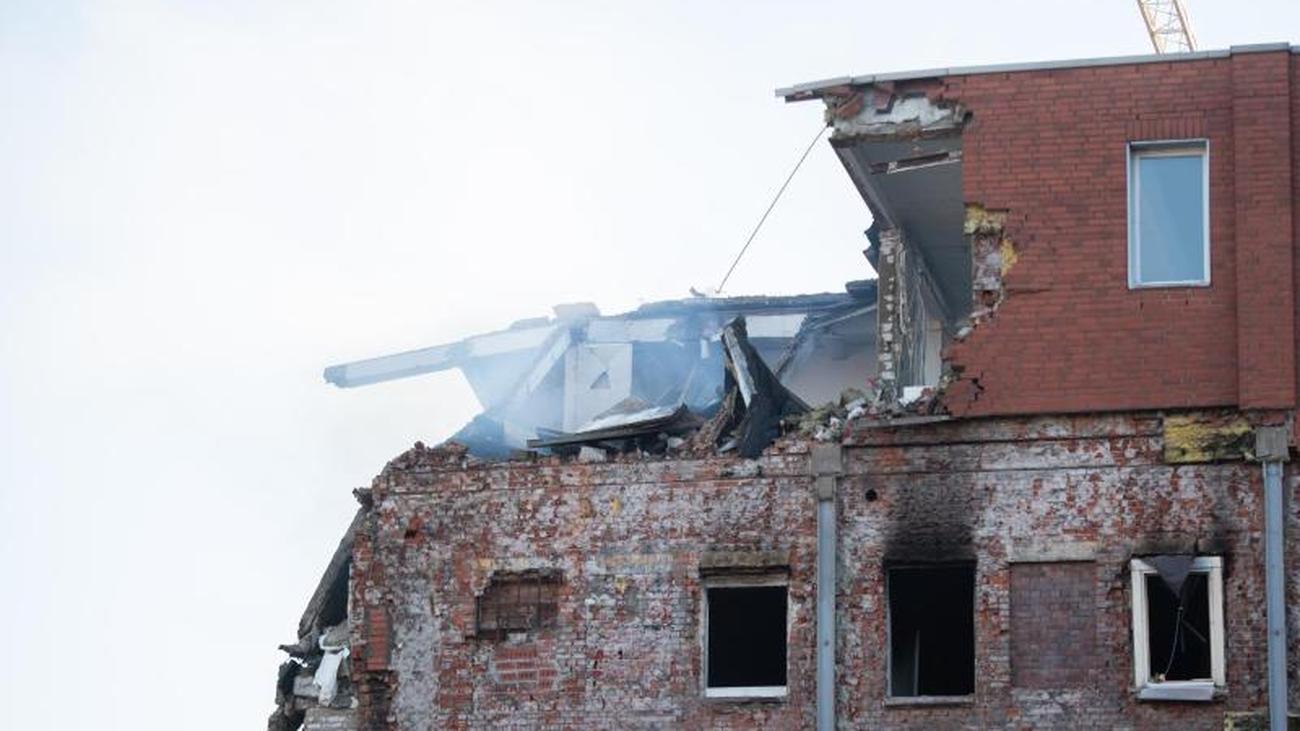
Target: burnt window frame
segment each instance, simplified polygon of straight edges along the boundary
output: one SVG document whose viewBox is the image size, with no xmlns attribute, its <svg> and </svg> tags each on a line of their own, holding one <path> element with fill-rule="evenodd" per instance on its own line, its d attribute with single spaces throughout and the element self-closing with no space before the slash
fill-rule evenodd
<svg viewBox="0 0 1300 731">
<path fill-rule="evenodd" d="M 1154 566 L 1142 558 L 1135 558 L 1130 561 L 1134 687 L 1140 699 L 1168 701 L 1209 701 L 1216 691 L 1226 688 L 1226 656 L 1224 610 L 1223 561 L 1222 556 L 1197 556 L 1193 561 L 1189 572 L 1206 575 L 1210 638 L 1210 658 L 1211 677 L 1202 679 L 1154 681 L 1152 677 L 1149 636 L 1147 577 L 1160 575 Z"/>
<path fill-rule="evenodd" d="M 884 603 L 886 643 L 884 648 L 885 702 L 887 706 L 932 705 L 966 705 L 974 702 L 977 691 L 976 687 L 979 646 L 976 622 L 979 580 L 979 567 L 976 561 L 915 561 L 911 562 L 888 563 L 884 567 Z M 965 569 L 970 571 L 972 583 L 972 594 L 970 607 L 972 654 L 971 663 L 972 685 L 970 694 L 944 695 L 895 695 L 893 687 L 893 638 L 892 575 L 895 571 L 940 570 Z"/>
<path fill-rule="evenodd" d="M 703 697 L 710 700 L 727 701 L 765 700 L 783 701 L 788 698 L 790 679 L 790 640 L 792 609 L 789 570 L 774 570 L 754 573 L 718 571 L 714 570 L 701 578 L 700 642 L 701 660 L 701 670 L 700 685 Z M 710 687 L 709 682 L 709 589 L 757 588 L 761 587 L 780 587 L 785 589 L 785 684 L 780 686 L 728 686 Z"/>
<path fill-rule="evenodd" d="M 559 571 L 536 570 L 517 572 L 498 572 L 493 574 L 484 588 L 475 598 L 474 637 L 487 640 L 504 641 L 509 635 L 533 633 L 554 629 L 558 623 L 559 595 L 563 577 Z M 525 626 L 502 626 L 500 608 L 526 606 L 532 604 L 531 616 Z M 503 589 L 506 584 L 513 585 L 514 602 L 487 601 L 494 589 Z M 497 608 L 495 626 L 484 628 L 485 604 Z M 520 591 L 525 587 L 535 589 L 535 600 L 520 600 Z"/>
</svg>

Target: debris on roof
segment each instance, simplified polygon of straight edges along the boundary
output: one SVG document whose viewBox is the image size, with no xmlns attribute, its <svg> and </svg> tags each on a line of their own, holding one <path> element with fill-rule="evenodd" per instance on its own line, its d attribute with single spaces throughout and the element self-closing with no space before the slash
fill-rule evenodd
<svg viewBox="0 0 1300 731">
<path fill-rule="evenodd" d="M 714 446 L 726 451 L 733 449 L 744 458 L 756 457 L 782 433 L 788 421 L 808 411 L 807 404 L 778 380 L 749 339 L 745 319 L 740 315 L 722 327 L 721 336 L 725 358 L 725 395 L 708 408 L 720 421 L 714 421 L 706 442 L 696 442 L 697 447 Z M 652 453 L 665 452 L 685 445 L 684 436 L 701 430 L 707 424 L 703 418 L 681 403 L 674 406 L 651 406 L 637 399 L 629 399 L 592 420 L 574 433 L 557 433 L 527 442 L 530 448 L 548 449 L 561 454 L 575 453 L 580 445 L 615 451 L 637 450 Z"/>
<path fill-rule="evenodd" d="M 693 297 L 645 304 L 625 314 L 605 316 L 591 303 L 556 306 L 553 318 L 521 319 L 509 328 L 448 344 L 326 368 L 326 379 L 344 388 L 459 367 L 485 409 L 449 440 L 466 446 L 472 456 L 482 459 L 505 460 L 524 450 L 544 449 L 559 454 L 577 454 L 581 446 L 604 450 L 659 453 L 684 447 L 687 438 L 718 413 L 733 386 L 741 389 L 742 399 L 726 434 L 741 437 L 742 453 L 759 451 L 780 431 L 779 420 L 807 411 L 807 404 L 834 400 L 845 387 L 863 387 L 876 368 L 876 280 L 848 282 L 845 292 L 787 296 Z M 743 337 L 726 329 L 739 320 Z"/>
<path fill-rule="evenodd" d="M 665 448 L 669 438 L 688 433 L 699 427 L 703 420 L 682 404 L 676 407 L 648 406 L 634 399 L 630 399 L 596 418 L 575 433 L 554 433 L 543 438 L 528 440 L 529 448 L 546 448 L 559 453 L 575 452 L 579 445 L 595 445 L 622 451 L 632 447 L 640 447 L 645 451 L 656 451 L 654 442 L 662 442 Z"/>
<path fill-rule="evenodd" d="M 808 405 L 782 384 L 764 362 L 748 338 L 745 318 L 739 317 L 724 326 L 722 335 L 727 359 L 727 377 L 734 382 L 744 406 L 744 412 L 735 429 L 736 449 L 741 456 L 749 458 L 758 456 L 766 446 L 780 436 L 783 419 L 808 411 Z"/>
</svg>

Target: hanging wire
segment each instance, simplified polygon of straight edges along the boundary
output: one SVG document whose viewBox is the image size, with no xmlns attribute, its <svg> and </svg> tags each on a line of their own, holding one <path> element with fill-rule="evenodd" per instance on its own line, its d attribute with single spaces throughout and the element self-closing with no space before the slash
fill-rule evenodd
<svg viewBox="0 0 1300 731">
<path fill-rule="evenodd" d="M 1169 659 L 1161 676 L 1166 677 L 1172 668 L 1179 645 L 1179 641 L 1182 631 L 1184 608 L 1180 597 L 1180 605 L 1178 606 L 1175 630 L 1171 645 Z"/>
<path fill-rule="evenodd" d="M 719 295 L 737 266 L 791 181 L 828 127 L 822 126 L 803 152 L 798 161 L 776 193 L 771 202 L 749 235 L 745 243 L 733 261 L 716 290 Z"/>
</svg>

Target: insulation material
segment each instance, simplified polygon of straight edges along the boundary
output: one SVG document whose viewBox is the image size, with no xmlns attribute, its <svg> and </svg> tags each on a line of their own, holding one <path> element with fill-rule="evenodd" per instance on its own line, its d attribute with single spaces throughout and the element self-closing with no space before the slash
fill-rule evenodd
<svg viewBox="0 0 1300 731">
<path fill-rule="evenodd" d="M 330 629 L 319 639 L 319 646 L 324 654 L 312 680 L 320 689 L 318 700 L 321 705 L 327 706 L 332 703 L 337 693 L 339 671 L 342 663 L 350 654 L 347 642 L 347 626 L 343 624 Z"/>
</svg>

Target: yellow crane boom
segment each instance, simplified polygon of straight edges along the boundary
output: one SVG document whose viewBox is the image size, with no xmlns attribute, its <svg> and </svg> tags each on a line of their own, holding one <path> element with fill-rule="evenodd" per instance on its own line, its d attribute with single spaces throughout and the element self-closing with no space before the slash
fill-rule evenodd
<svg viewBox="0 0 1300 731">
<path fill-rule="evenodd" d="M 1196 43 L 1182 0 L 1136 0 L 1156 53 L 1160 54 L 1169 53 L 1188 52 L 1196 50 Z"/>
</svg>

